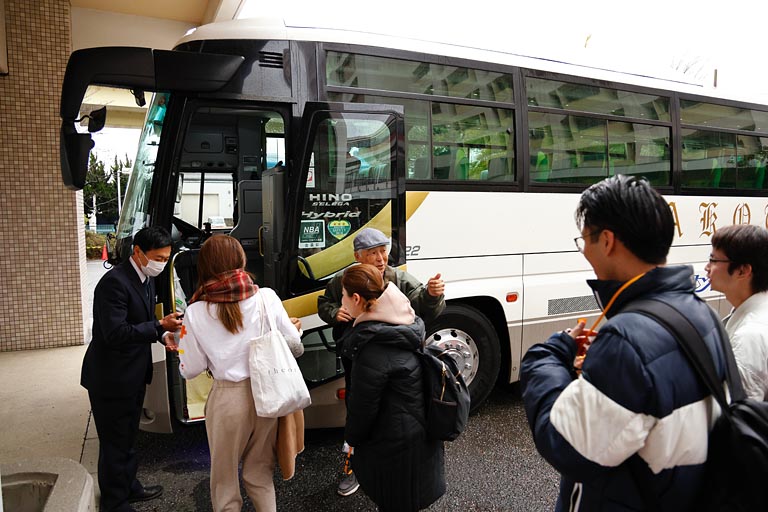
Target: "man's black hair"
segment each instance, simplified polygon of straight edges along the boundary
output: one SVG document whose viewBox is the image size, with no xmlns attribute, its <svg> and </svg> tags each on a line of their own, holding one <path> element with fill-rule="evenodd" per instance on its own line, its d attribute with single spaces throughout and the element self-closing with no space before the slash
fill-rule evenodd
<svg viewBox="0 0 768 512">
<path fill-rule="evenodd" d="M 733 225 L 717 229 L 713 235 L 711 241 L 713 248 L 722 251 L 730 262 L 728 268 L 728 273 L 732 274 L 740 265 L 749 264 L 752 268 L 752 293 L 758 293 L 768 290 L 768 230 L 755 225 Z"/>
<path fill-rule="evenodd" d="M 670 207 L 664 199 L 645 179 L 632 176 L 617 175 L 596 183 L 583 192 L 576 210 L 575 216 L 578 227 L 587 229 L 590 233 L 594 233 L 592 240 L 603 230 L 609 230 L 636 256 L 646 263 L 655 264 L 665 263 L 674 235 L 674 220 Z"/>
<path fill-rule="evenodd" d="M 143 228 L 137 232 L 134 236 L 133 242 L 134 246 L 138 246 L 144 253 L 151 250 L 163 248 L 171 245 L 171 237 L 167 230 L 160 226 L 151 226 Z"/>
</svg>

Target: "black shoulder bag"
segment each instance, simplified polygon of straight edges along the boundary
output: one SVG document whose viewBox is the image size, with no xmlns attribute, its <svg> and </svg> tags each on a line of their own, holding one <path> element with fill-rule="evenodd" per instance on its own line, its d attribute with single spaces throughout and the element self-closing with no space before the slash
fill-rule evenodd
<svg viewBox="0 0 768 512">
<path fill-rule="evenodd" d="M 630 303 L 621 312 L 637 312 L 654 319 L 674 336 L 703 382 L 717 401 L 722 411 L 709 435 L 706 477 L 694 509 L 702 511 L 768 511 L 768 412 L 768 402 L 760 401 L 746 398 L 728 336 L 714 311 L 710 311 L 720 331 L 720 340 L 726 363 L 726 380 L 731 397 L 730 405 L 726 400 L 724 389 L 717 375 L 713 359 L 703 339 L 690 320 L 671 305 L 661 300 L 647 299 Z M 658 501 L 649 495 L 649 489 L 643 489 L 646 505 L 658 511 Z M 635 465 L 640 461 L 630 461 L 630 466 Z"/>
</svg>

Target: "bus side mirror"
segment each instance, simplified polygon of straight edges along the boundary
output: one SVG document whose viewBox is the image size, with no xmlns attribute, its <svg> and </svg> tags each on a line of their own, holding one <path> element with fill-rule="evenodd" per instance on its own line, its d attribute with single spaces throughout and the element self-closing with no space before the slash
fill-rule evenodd
<svg viewBox="0 0 768 512">
<path fill-rule="evenodd" d="M 94 145 L 90 133 L 78 133 L 75 128 L 73 122 L 69 126 L 63 122 L 60 132 L 60 155 L 62 179 L 66 187 L 72 190 L 80 190 L 84 187 L 88 170 L 89 154 Z"/>
</svg>

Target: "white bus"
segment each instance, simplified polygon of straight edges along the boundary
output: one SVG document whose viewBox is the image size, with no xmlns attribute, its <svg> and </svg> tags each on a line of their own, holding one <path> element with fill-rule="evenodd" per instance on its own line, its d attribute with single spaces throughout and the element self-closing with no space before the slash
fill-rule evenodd
<svg viewBox="0 0 768 512">
<path fill-rule="evenodd" d="M 109 261 L 119 262 L 128 256 L 133 233 L 145 225 L 162 225 L 173 231 L 174 262 L 158 281 L 163 310 L 184 306 L 179 287 L 188 298 L 196 287 L 195 264 L 199 244 L 213 233 L 227 233 L 241 240 L 258 283 L 276 289 L 289 313 L 303 319 L 305 354 L 298 360 L 314 400 L 305 414 L 309 428 L 344 425 L 343 373 L 329 328 L 317 317 L 317 299 L 330 278 L 353 262 L 352 240 L 360 228 L 373 225 L 392 237 L 391 265 L 402 266 L 424 282 L 439 271 L 446 282 L 447 309 L 428 329 L 428 342 L 442 344 L 461 365 L 476 409 L 497 381 L 516 382 L 522 357 L 530 346 L 583 317 L 597 317 L 597 305 L 585 281 L 594 275 L 572 240 L 578 233 L 572 216 L 582 189 L 614 173 L 643 175 L 666 196 L 676 220 L 676 237 L 668 262 L 692 264 L 698 273 L 698 291 L 724 313 L 728 305 L 710 289 L 703 270 L 712 232 L 730 223 L 768 224 L 765 170 L 768 153 L 768 106 L 702 95 L 699 88 L 682 83 L 523 58 L 508 53 L 346 31 L 292 26 L 284 20 L 242 20 L 201 27 L 185 37 L 172 52 L 137 48 L 94 48 L 72 53 L 62 90 L 62 177 L 70 188 L 82 188 L 92 139 L 74 126 L 88 84 L 123 87 L 142 99 L 145 90 L 154 92 Z M 155 376 L 145 404 L 144 429 L 170 432 L 174 419 L 184 423 L 200 420 L 210 378 L 185 381 L 178 375 L 178 359 L 155 347 Z M 92 131 L 104 121 L 99 112 L 92 114 Z M 210 200 L 230 190 L 233 202 Z M 210 215 L 226 221 L 211 225 Z"/>
</svg>

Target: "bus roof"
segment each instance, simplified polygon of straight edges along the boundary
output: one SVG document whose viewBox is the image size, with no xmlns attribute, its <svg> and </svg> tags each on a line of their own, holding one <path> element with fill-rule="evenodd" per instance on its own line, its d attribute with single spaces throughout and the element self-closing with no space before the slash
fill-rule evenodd
<svg viewBox="0 0 768 512">
<path fill-rule="evenodd" d="M 726 95 L 693 82 L 689 76 L 670 68 L 666 76 L 653 76 L 647 74 L 622 71 L 595 64 L 586 64 L 519 54 L 508 47 L 515 42 L 509 39 L 483 39 L 482 31 L 465 32 L 459 37 L 447 27 L 431 34 L 424 32 L 424 37 L 409 35 L 397 35 L 396 27 L 388 33 L 383 31 L 392 25 L 384 23 L 377 25 L 377 32 L 364 31 L 360 28 L 330 23 L 307 18 L 287 17 L 260 17 L 215 23 L 194 28 L 180 40 L 179 44 L 195 41 L 216 40 L 290 40 L 361 45 L 460 58 L 482 62 L 514 66 L 622 83 L 707 96 L 760 103 L 757 99 Z"/>
</svg>

